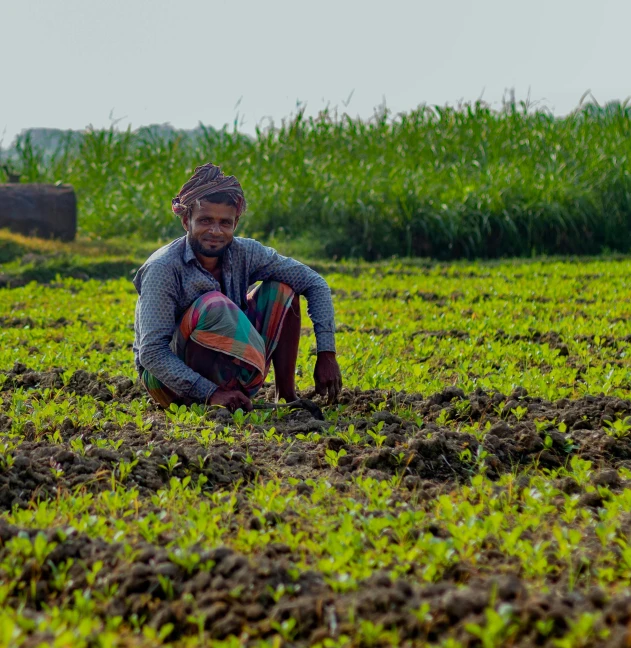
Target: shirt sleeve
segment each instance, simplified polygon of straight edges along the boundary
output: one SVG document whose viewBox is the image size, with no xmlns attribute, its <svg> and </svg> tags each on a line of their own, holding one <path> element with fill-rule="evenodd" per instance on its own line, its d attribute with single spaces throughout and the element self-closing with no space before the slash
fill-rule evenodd
<svg viewBox="0 0 631 648">
<path fill-rule="evenodd" d="M 335 334 L 334 311 L 330 288 L 324 279 L 316 272 L 307 266 L 294 259 L 280 255 L 276 250 L 255 242 L 252 255 L 249 280 L 251 284 L 257 281 L 273 280 L 288 284 L 297 294 L 306 296 L 308 314 L 313 323 L 316 338 L 317 352 L 331 351 L 335 353 Z"/>
<path fill-rule="evenodd" d="M 160 263 L 154 263 L 145 267 L 141 279 L 136 314 L 139 333 L 139 363 L 158 379 L 177 394 L 189 397 L 197 402 L 206 402 L 218 387 L 212 382 L 191 369 L 173 353 L 170 344 L 176 327 L 177 295 L 177 279 L 172 269 Z"/>
</svg>

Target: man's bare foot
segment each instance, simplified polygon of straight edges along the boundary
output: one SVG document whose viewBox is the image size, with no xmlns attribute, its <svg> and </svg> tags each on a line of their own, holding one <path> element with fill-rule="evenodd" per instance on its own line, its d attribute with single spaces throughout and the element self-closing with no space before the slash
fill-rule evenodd
<svg viewBox="0 0 631 648">
<path fill-rule="evenodd" d="M 285 392 L 278 390 L 276 392 L 276 402 L 283 400 L 288 403 L 293 401 L 298 400 L 298 396 L 295 391 L 291 392 Z"/>
</svg>

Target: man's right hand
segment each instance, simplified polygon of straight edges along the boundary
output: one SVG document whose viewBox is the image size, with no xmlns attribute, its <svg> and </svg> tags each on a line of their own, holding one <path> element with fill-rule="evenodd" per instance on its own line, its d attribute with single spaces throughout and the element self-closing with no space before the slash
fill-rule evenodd
<svg viewBox="0 0 631 648">
<path fill-rule="evenodd" d="M 211 397 L 210 402 L 211 405 L 219 405 L 227 408 L 231 412 L 233 412 L 240 408 L 247 412 L 251 411 L 253 408 L 251 400 L 244 394 L 241 391 L 235 390 L 230 391 L 226 390 L 217 389 Z"/>
</svg>

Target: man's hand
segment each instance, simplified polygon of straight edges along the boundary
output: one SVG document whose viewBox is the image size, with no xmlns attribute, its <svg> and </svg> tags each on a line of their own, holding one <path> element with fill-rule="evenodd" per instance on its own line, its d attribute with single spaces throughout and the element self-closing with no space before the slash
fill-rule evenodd
<svg viewBox="0 0 631 648">
<path fill-rule="evenodd" d="M 210 402 L 211 405 L 220 405 L 227 408 L 231 412 L 233 412 L 240 408 L 247 412 L 251 411 L 253 408 L 251 400 L 244 394 L 241 391 L 235 390 L 230 391 L 226 390 L 217 389 L 211 397 Z"/>
<path fill-rule="evenodd" d="M 330 404 L 336 400 L 342 388 L 342 378 L 340 369 L 336 359 L 336 354 L 333 352 L 318 352 L 314 373 L 314 377 L 316 393 L 322 396 L 328 395 L 328 403 Z"/>
</svg>

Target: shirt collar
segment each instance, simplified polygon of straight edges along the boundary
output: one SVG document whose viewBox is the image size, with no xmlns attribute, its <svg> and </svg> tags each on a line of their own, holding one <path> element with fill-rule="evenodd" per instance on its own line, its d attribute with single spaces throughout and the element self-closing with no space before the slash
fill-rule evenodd
<svg viewBox="0 0 631 648">
<path fill-rule="evenodd" d="M 189 263 L 197 258 L 196 257 L 195 254 L 191 247 L 187 236 L 185 236 L 185 246 L 183 256 L 183 260 L 185 263 Z"/>
</svg>

